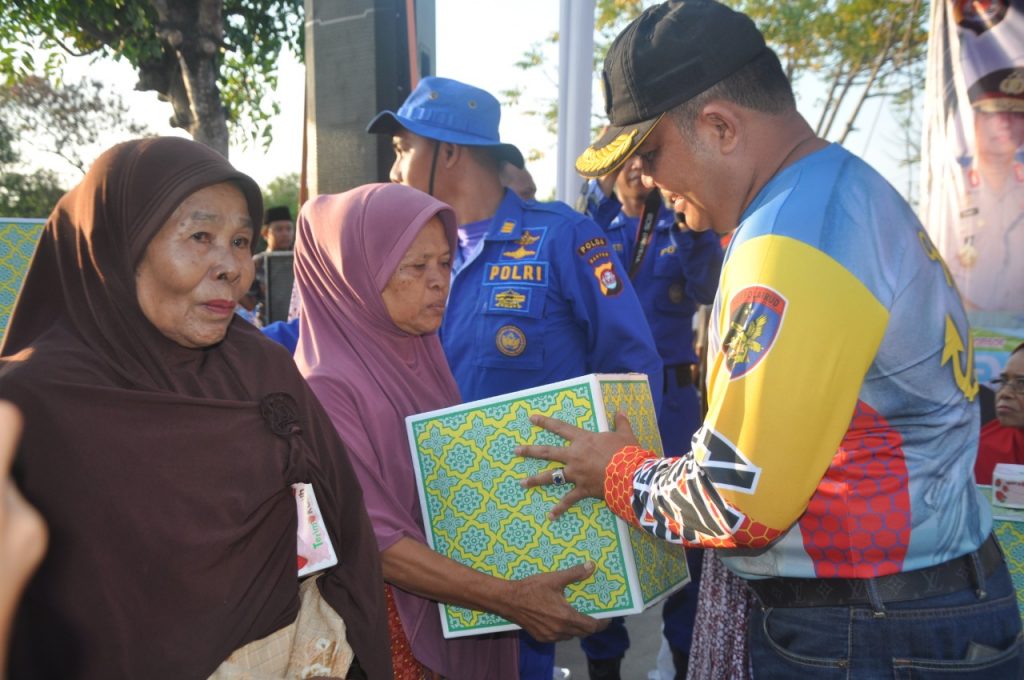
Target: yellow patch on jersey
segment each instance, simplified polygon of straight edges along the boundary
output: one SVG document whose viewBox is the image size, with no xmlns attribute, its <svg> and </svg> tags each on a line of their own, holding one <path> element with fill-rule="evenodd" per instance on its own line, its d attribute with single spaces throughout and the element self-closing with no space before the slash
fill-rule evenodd
<svg viewBox="0 0 1024 680">
<path fill-rule="evenodd" d="M 796 239 L 764 235 L 743 243 L 733 252 L 723 271 L 714 322 L 720 339 L 729 338 L 732 345 L 715 350 L 709 358 L 709 427 L 720 433 L 763 472 L 754 494 L 720 488 L 723 498 L 753 520 L 781 531 L 796 521 L 828 467 L 850 423 L 864 378 L 884 335 L 889 313 L 856 276 L 824 253 Z M 771 351 L 763 353 L 755 370 L 736 370 L 736 366 L 761 351 L 766 329 L 755 314 L 738 330 L 731 327 L 735 320 L 734 298 L 740 302 L 752 287 L 766 287 L 785 299 L 785 316 L 772 340 Z M 707 453 L 698 450 L 698 460 Z"/>
</svg>

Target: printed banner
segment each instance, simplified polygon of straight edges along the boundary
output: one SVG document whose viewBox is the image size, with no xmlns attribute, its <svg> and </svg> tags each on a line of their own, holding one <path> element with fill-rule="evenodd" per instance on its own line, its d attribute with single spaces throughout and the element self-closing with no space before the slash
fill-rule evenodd
<svg viewBox="0 0 1024 680">
<path fill-rule="evenodd" d="M 1009 337 L 1024 334 L 1024 152 L 1021 147 L 1024 142 L 1024 0 L 995 0 L 983 3 L 966 0 L 938 0 L 932 4 L 922 155 L 922 219 L 959 289 L 974 328 Z"/>
<path fill-rule="evenodd" d="M 0 218 L 0 342 L 5 334 L 7 325 L 23 281 L 34 254 L 45 219 Z"/>
<path fill-rule="evenodd" d="M 993 531 L 996 535 L 1003 550 L 1007 565 L 1011 574 L 1017 595 L 1017 601 L 1023 618 L 1024 616 L 1024 510 L 1014 509 L 992 504 L 992 487 L 987 485 L 978 485 L 978 490 L 991 507 L 993 518 Z"/>
</svg>

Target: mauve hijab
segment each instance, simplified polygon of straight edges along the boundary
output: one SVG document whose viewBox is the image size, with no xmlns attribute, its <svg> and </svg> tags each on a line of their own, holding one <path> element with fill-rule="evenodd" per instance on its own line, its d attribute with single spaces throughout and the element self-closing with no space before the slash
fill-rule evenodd
<svg viewBox="0 0 1024 680">
<path fill-rule="evenodd" d="M 379 547 L 383 551 L 403 537 L 426 543 L 404 420 L 406 416 L 460 403 L 460 396 L 436 333 L 419 336 L 405 333 L 392 320 L 380 295 L 414 239 L 434 216 L 441 218 L 453 254 L 456 246 L 456 224 L 452 208 L 420 191 L 397 184 L 371 184 L 337 195 L 323 195 L 306 203 L 299 217 L 295 259 L 295 280 L 301 301 L 300 334 L 295 360 L 337 428 L 356 466 Z M 415 657 L 432 671 L 452 680 L 513 680 L 519 676 L 516 633 L 444 640 L 437 603 L 394 588 L 396 606 Z"/>
<path fill-rule="evenodd" d="M 136 301 L 135 272 L 151 240 L 186 197 L 205 187 L 229 181 L 243 191 L 254 226 L 260 223 L 262 203 L 257 185 L 209 148 L 180 138 L 153 138 L 119 144 L 101 155 L 80 184 L 62 198 L 47 223 L 0 353 L 0 397 L 17 403 L 25 417 L 25 431 L 14 465 L 15 479 L 49 524 L 51 548 L 27 590 L 15 622 L 9 673 L 11 678 L 206 678 L 237 648 L 291 624 L 297 613 L 296 510 L 290 484 L 311 481 L 341 562 L 318 578 L 322 596 L 346 620 L 349 641 L 369 678 L 392 678 L 379 555 L 354 471 L 332 425 L 285 351 L 242 320 L 234 318 L 223 341 L 202 349 L 185 349 L 164 336 L 147 319 Z"/>
</svg>

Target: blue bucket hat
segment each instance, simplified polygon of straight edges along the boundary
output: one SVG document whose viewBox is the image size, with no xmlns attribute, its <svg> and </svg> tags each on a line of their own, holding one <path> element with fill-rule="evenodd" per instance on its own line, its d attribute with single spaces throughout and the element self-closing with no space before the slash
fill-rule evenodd
<svg viewBox="0 0 1024 680">
<path fill-rule="evenodd" d="M 525 163 L 522 154 L 514 145 L 502 143 L 499 136 L 500 105 L 497 99 L 486 91 L 451 79 L 436 77 L 424 77 L 397 112 L 382 111 L 367 125 L 367 132 L 374 134 L 393 134 L 403 128 L 428 139 L 468 146 L 492 147 L 496 157 L 522 169 Z"/>
</svg>

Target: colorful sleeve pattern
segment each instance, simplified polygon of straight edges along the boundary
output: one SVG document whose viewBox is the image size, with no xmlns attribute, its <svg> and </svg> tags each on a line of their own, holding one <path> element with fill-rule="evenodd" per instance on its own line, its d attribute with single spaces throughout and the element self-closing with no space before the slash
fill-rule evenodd
<svg viewBox="0 0 1024 680">
<path fill-rule="evenodd" d="M 610 506 L 622 510 L 622 477 L 629 480 L 631 521 L 660 538 L 685 544 L 721 548 L 766 548 L 800 517 L 829 467 L 853 417 L 861 385 L 884 333 L 888 312 L 855 276 L 822 251 L 793 238 L 768 234 L 743 242 L 733 251 L 722 275 L 722 285 L 713 320 L 720 342 L 709 357 L 709 413 L 689 455 L 677 459 L 648 460 L 619 453 L 609 470 Z"/>
</svg>

